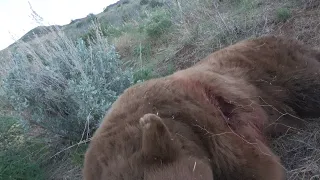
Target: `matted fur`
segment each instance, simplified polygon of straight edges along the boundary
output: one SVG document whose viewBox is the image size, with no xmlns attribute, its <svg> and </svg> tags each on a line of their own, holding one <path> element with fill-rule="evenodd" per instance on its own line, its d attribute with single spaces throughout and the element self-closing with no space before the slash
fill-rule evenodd
<svg viewBox="0 0 320 180">
<path fill-rule="evenodd" d="M 295 40 L 271 36 L 267 36 L 243 41 L 213 53 L 192 67 L 177 72 L 169 76 L 150 80 L 130 87 L 115 102 L 99 128 L 95 133 L 85 156 L 84 173 L 85 180 L 192 180 L 227 180 L 231 179 L 244 180 L 285 180 L 285 171 L 281 164 L 280 159 L 269 149 L 266 135 L 276 136 L 291 129 L 287 126 L 302 127 L 304 122 L 297 117 L 315 117 L 320 115 L 320 81 L 319 77 L 320 69 L 320 53 L 306 46 Z"/>
</svg>

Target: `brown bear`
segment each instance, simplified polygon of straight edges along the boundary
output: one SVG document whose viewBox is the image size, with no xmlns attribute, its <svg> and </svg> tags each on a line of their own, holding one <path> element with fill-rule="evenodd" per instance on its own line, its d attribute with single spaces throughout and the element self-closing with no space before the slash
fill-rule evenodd
<svg viewBox="0 0 320 180">
<path fill-rule="evenodd" d="M 214 180 L 285 180 L 285 171 L 280 160 L 268 147 L 267 136 L 277 136 L 291 129 L 302 127 L 303 123 L 300 117 L 316 117 L 320 115 L 320 53 L 296 40 L 273 36 L 266 36 L 240 42 L 215 52 L 191 67 L 177 72 L 166 77 L 158 78 L 139 83 L 129 88 L 115 101 L 103 122 L 94 135 L 85 156 L 84 175 L 84 180 Z"/>
</svg>

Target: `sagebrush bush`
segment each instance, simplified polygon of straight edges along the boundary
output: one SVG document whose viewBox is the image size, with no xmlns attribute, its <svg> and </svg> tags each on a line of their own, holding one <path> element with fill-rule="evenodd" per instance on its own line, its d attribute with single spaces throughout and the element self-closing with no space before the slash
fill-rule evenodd
<svg viewBox="0 0 320 180">
<path fill-rule="evenodd" d="M 123 32 L 122 33 L 121 29 L 118 28 L 111 25 L 107 23 L 103 25 L 102 26 L 101 30 L 102 29 L 103 36 L 107 37 L 111 37 L 115 38 L 121 36 Z"/>
<path fill-rule="evenodd" d="M 94 27 L 88 30 L 88 32 L 82 35 L 81 38 L 85 43 L 87 47 L 88 45 L 89 47 L 90 42 L 95 41 L 97 41 L 97 38 L 102 36 L 110 39 L 112 38 L 116 38 L 121 36 L 123 32 L 124 31 L 117 27 L 115 27 L 113 26 L 108 23 L 105 23 L 98 26 L 99 27 Z"/>
<path fill-rule="evenodd" d="M 124 69 L 121 62 L 113 46 L 108 45 L 107 41 L 98 34 L 96 40 L 88 48 L 82 39 L 79 40 L 75 43 L 70 40 L 61 32 L 51 36 L 54 37 L 46 42 L 37 42 L 31 46 L 22 43 L 16 50 L 12 52 L 12 60 L 13 64 L 9 72 L 9 75 L 4 79 L 3 88 L 9 101 L 18 113 L 19 111 L 26 120 L 39 125 L 57 134 L 73 140 L 79 140 L 90 135 L 102 119 L 106 111 L 121 92 L 133 83 L 133 76 L 130 68 Z"/>
</svg>

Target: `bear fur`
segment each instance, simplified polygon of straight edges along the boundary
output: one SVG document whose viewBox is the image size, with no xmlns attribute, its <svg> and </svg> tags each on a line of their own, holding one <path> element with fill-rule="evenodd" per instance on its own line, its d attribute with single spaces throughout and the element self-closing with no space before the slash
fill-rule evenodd
<svg viewBox="0 0 320 180">
<path fill-rule="evenodd" d="M 304 126 L 304 121 L 300 118 L 320 116 L 320 53 L 296 40 L 273 36 L 266 36 L 242 41 L 213 53 L 191 67 L 177 72 L 169 76 L 150 80 L 135 85 L 127 89 L 114 103 L 101 125 L 94 134 L 86 154 L 83 172 L 85 180 L 193 180 L 281 180 L 285 179 L 285 171 L 278 156 L 273 153 L 268 146 L 267 136 L 277 136 Z"/>
</svg>

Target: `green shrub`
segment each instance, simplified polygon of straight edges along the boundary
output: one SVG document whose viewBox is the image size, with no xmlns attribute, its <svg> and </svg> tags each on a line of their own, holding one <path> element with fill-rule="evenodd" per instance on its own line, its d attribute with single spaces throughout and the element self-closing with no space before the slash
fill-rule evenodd
<svg viewBox="0 0 320 180">
<path fill-rule="evenodd" d="M 95 29 L 90 29 L 88 32 L 81 36 L 81 39 L 85 42 L 86 46 L 89 46 L 90 42 L 95 41 L 96 39 L 96 33 L 97 33 Z"/>
<path fill-rule="evenodd" d="M 88 22 L 96 22 L 98 20 L 96 16 L 97 15 L 95 15 L 92 13 L 91 13 L 86 16 L 88 17 L 86 17 Z"/>
<path fill-rule="evenodd" d="M 291 16 L 291 11 L 289 9 L 285 8 L 279 8 L 276 13 L 277 18 L 278 22 L 286 22 Z"/>
<path fill-rule="evenodd" d="M 81 39 L 85 42 L 86 46 L 89 46 L 90 42 L 94 42 L 98 40 L 96 39 L 101 36 L 106 37 L 110 37 L 115 38 L 121 36 L 122 32 L 120 29 L 109 24 L 105 23 L 101 25 L 99 24 L 95 27 L 91 28 L 88 32 L 81 36 Z"/>
<path fill-rule="evenodd" d="M 137 83 L 145 81 L 150 79 L 153 78 L 152 71 L 151 69 L 147 68 L 142 68 L 140 69 L 133 74 L 134 83 Z"/>
<path fill-rule="evenodd" d="M 159 2 L 155 0 L 151 0 L 149 4 L 151 6 L 149 7 L 155 8 L 156 7 L 160 7 L 164 5 L 162 2 Z"/>
<path fill-rule="evenodd" d="M 80 38 L 84 41 L 87 46 L 89 46 L 90 42 L 98 41 L 97 40 L 97 38 L 100 36 L 111 38 L 114 38 L 119 37 L 123 34 L 122 30 L 117 27 L 113 26 L 109 23 L 105 23 L 99 24 L 101 23 L 95 23 L 95 26 L 90 29 L 89 30 L 87 33 L 83 34 Z"/>
<path fill-rule="evenodd" d="M 1 116 L 0 119 L 0 179 L 11 180 L 40 180 L 45 179 L 45 171 L 41 167 L 41 163 L 42 157 L 48 153 L 48 151 L 44 143 L 25 138 L 24 134 L 24 130 L 19 122 L 16 118 L 11 117 L 7 117 Z"/>
<path fill-rule="evenodd" d="M 17 119 L 13 117 L 7 116 L 0 116 L 0 148 L 1 150 L 5 150 L 9 148 L 10 146 L 15 145 L 11 143 L 14 143 L 19 142 L 23 140 L 23 137 L 19 136 L 23 133 L 23 129 L 22 129 L 20 124 L 19 124 Z"/>
<path fill-rule="evenodd" d="M 41 152 L 44 148 L 44 144 L 30 144 L 32 145 L 14 146 L 11 147 L 5 151 L 0 151 L 0 174 L 2 179 L 11 180 L 40 180 L 45 179 L 45 171 L 41 167 L 41 163 L 39 159 L 41 156 Z"/>
<path fill-rule="evenodd" d="M 104 25 L 106 26 L 102 26 L 102 32 L 105 37 L 120 37 L 122 33 L 123 32 L 119 29 L 111 25 Z"/>
<path fill-rule="evenodd" d="M 145 30 L 148 36 L 155 39 L 159 38 L 162 34 L 166 33 L 172 25 L 173 24 L 169 15 L 164 12 L 159 12 L 157 13 L 156 13 L 152 16 L 150 21 L 146 24 Z"/>
<path fill-rule="evenodd" d="M 98 18 L 93 14 L 91 13 L 87 15 L 86 18 L 82 19 L 79 19 L 71 21 L 71 23 L 76 23 L 76 28 L 81 28 L 89 25 L 93 23 L 97 23 L 98 22 Z"/>
<path fill-rule="evenodd" d="M 140 0 L 140 5 L 145 5 L 149 3 L 149 1 L 147 0 Z"/>
<path fill-rule="evenodd" d="M 81 39 L 75 44 L 62 33 L 48 43 L 44 43 L 40 42 L 32 47 L 20 45 L 20 47 L 12 52 L 12 60 L 14 63 L 10 69 L 9 74 L 4 80 L 3 88 L 9 101 L 17 112 L 27 112 L 29 121 L 40 125 L 50 131 L 72 140 L 79 141 L 85 129 L 85 134 L 91 135 L 102 119 L 106 111 L 122 92 L 133 83 L 133 76 L 130 69 L 124 69 L 121 61 L 113 46 L 108 45 L 104 39 L 98 36 L 97 40 L 91 47 L 86 47 L 85 42 Z M 26 54 L 33 55 L 33 63 L 29 62 Z"/>
</svg>

